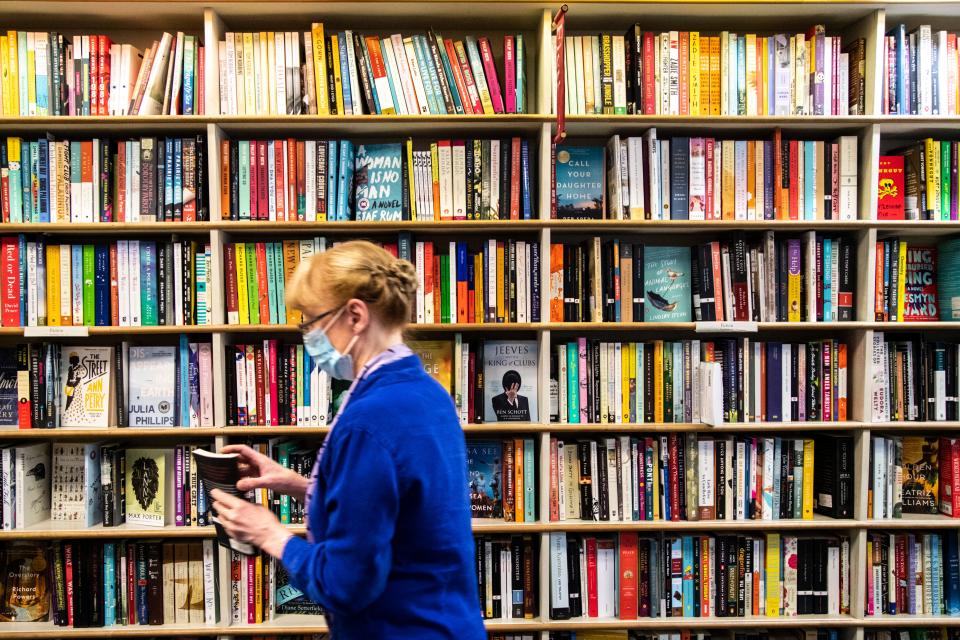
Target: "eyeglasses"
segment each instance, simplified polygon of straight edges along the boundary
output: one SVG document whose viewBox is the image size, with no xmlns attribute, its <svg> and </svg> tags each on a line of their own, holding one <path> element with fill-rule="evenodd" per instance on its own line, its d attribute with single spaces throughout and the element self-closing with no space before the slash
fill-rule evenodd
<svg viewBox="0 0 960 640">
<path fill-rule="evenodd" d="M 340 309 L 341 307 L 339 306 L 322 313 L 306 321 L 299 324 L 298 328 L 301 333 L 307 333 L 311 326 L 326 317 Z"/>
</svg>

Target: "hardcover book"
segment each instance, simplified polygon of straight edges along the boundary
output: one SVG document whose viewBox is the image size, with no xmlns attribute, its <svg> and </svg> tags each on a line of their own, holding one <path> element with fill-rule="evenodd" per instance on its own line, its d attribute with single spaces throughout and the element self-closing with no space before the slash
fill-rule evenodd
<svg viewBox="0 0 960 640">
<path fill-rule="evenodd" d="M 173 453 L 171 449 L 128 449 L 126 453 L 127 463 L 125 480 L 126 484 L 126 516 L 128 524 L 161 527 L 173 522 L 174 494 L 174 472 Z"/>
<path fill-rule="evenodd" d="M 61 418 L 61 427 L 85 427 L 106 428 L 114 418 L 115 410 L 113 395 L 113 378 L 112 371 L 113 347 L 64 347 L 62 351 L 61 378 L 60 388 L 62 401 Z"/>
<path fill-rule="evenodd" d="M 312 601 L 300 590 L 291 584 L 286 570 L 282 562 L 271 560 L 271 564 L 275 573 L 275 589 L 274 598 L 276 614 L 321 615 L 325 613 L 320 605 Z"/>
<path fill-rule="evenodd" d="M 905 436 L 903 440 L 903 468 L 902 513 L 936 514 L 938 510 L 938 441 L 937 437 Z"/>
<path fill-rule="evenodd" d="M 361 144 L 356 147 L 354 178 L 356 221 L 400 221 L 403 213 L 402 201 L 403 181 L 402 145 L 397 142 L 387 144 Z"/>
<path fill-rule="evenodd" d="M 162 346 L 152 347 L 132 346 L 129 350 L 129 386 L 127 396 L 128 425 L 122 426 L 139 427 L 176 427 L 176 391 L 177 369 L 176 364 L 177 348 L 173 346 Z"/>
<path fill-rule="evenodd" d="M 16 541 L 6 546 L 2 553 L 3 562 L 2 593 L 0 600 L 0 622 L 25 622 L 44 621 L 48 619 L 50 608 L 50 583 L 51 575 L 48 562 L 48 544 Z"/>
<path fill-rule="evenodd" d="M 936 247 L 931 247 L 908 245 L 907 249 L 906 270 L 906 277 L 904 285 L 904 308 L 903 321 L 936 321 L 940 319 L 937 298 L 937 258 Z"/>
<path fill-rule="evenodd" d="M 604 147 L 600 146 L 593 147 L 575 146 L 561 144 L 556 147 L 555 179 L 556 187 L 556 210 L 558 219 L 603 219 L 605 207 L 604 192 L 605 179 L 604 160 Z"/>
<path fill-rule="evenodd" d="M 51 511 L 51 444 L 44 442 L 16 447 L 16 516 L 18 528 L 28 527 L 50 519 Z"/>
<path fill-rule="evenodd" d="M 484 343 L 484 377 L 485 381 L 484 404 L 484 421 L 489 422 L 538 421 L 537 401 L 538 345 L 533 339 L 525 341 L 488 341 Z"/>
<path fill-rule="evenodd" d="M 100 446 L 96 444 L 61 443 L 53 445 L 52 497 L 51 520 L 81 523 L 85 526 L 92 526 L 102 521 L 102 493 L 100 459 Z"/>
<path fill-rule="evenodd" d="M 692 322 L 691 287 L 691 264 L 689 247 L 674 247 L 646 246 L 644 253 L 644 289 L 645 295 L 644 322 Z"/>
<path fill-rule="evenodd" d="M 953 238 L 940 243 L 937 248 L 939 259 L 939 268 L 936 272 L 937 276 L 937 291 L 939 303 L 941 307 L 941 319 L 945 321 L 953 321 L 960 320 L 960 238 Z"/>
<path fill-rule="evenodd" d="M 472 440 L 467 442 L 468 478 L 470 493 L 472 518 L 503 518 L 502 499 L 502 443 L 498 441 L 480 441 Z"/>
<path fill-rule="evenodd" d="M 17 427 L 19 423 L 19 411 L 18 406 L 19 402 L 18 387 L 18 368 L 17 347 L 11 348 L 0 348 L 0 427 Z"/>
<path fill-rule="evenodd" d="M 879 174 L 877 216 L 877 220 L 905 220 L 904 195 L 905 184 L 904 179 L 904 156 L 881 156 L 879 160 Z"/>
<path fill-rule="evenodd" d="M 411 340 L 406 344 L 419 356 L 426 372 L 438 382 L 448 393 L 452 393 L 453 387 L 453 342 L 444 340 Z"/>
</svg>

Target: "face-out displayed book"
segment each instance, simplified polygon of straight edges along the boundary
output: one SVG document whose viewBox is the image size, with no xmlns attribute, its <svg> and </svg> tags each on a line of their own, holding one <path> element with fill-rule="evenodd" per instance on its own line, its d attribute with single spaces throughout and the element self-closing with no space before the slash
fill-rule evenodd
<svg viewBox="0 0 960 640">
<path fill-rule="evenodd" d="M 604 215 L 604 187 L 605 183 L 604 146 L 578 146 L 561 144 L 556 146 L 555 176 L 556 188 L 556 217 L 560 219 L 602 219 Z"/>
<path fill-rule="evenodd" d="M 0 511 L 3 530 L 10 530 L 28 527 L 49 519 L 51 514 L 51 444 L 46 442 L 6 446 L 0 449 L 0 486 L 2 486 L 2 507 Z"/>
<path fill-rule="evenodd" d="M 193 454 L 193 459 L 197 466 L 197 472 L 207 494 L 207 504 L 212 505 L 213 501 L 209 494 L 211 490 L 218 489 L 230 495 L 245 500 L 244 494 L 237 489 L 236 485 L 240 477 L 238 462 L 240 457 L 236 454 L 215 453 L 202 449 L 194 449 Z M 253 545 L 231 538 L 223 527 L 215 511 L 211 507 L 212 519 L 219 543 L 227 548 L 247 556 L 255 555 L 257 551 Z"/>
<path fill-rule="evenodd" d="M 50 612 L 50 574 L 46 544 L 34 542 L 15 541 L 7 545 L 0 551 L 0 563 L 3 567 L 3 573 L 0 577 L 0 622 L 30 622 L 47 620 Z"/>
<path fill-rule="evenodd" d="M 126 449 L 126 519 L 129 524 L 160 527 L 173 523 L 173 508 L 175 497 L 174 462 L 172 449 Z"/>
<path fill-rule="evenodd" d="M 691 297 L 691 268 L 690 251 L 688 247 L 645 246 L 644 251 L 645 262 L 644 275 L 644 322 L 692 322 Z"/>
<path fill-rule="evenodd" d="M 432 377 L 446 390 L 451 394 L 453 390 L 453 343 L 448 340 L 411 340 L 406 344 L 418 355 L 427 373 Z"/>
<path fill-rule="evenodd" d="M 105 428 L 115 422 L 115 406 L 112 373 L 113 347 L 76 347 L 63 347 L 61 354 L 60 372 L 61 376 L 61 427 Z"/>
<path fill-rule="evenodd" d="M 516 422 L 537 421 L 539 417 L 537 404 L 538 346 L 537 342 L 532 340 L 520 341 L 485 341 L 484 346 L 484 381 L 485 386 L 484 401 L 485 405 L 484 418 L 486 422 Z"/>
<path fill-rule="evenodd" d="M 98 524 L 103 520 L 103 494 L 101 482 L 100 455 L 100 446 L 96 443 L 71 443 L 57 443 L 53 444 L 52 506 L 50 520 L 58 522 L 72 522 L 88 527 Z"/>
<path fill-rule="evenodd" d="M 502 501 L 501 497 L 503 489 L 502 466 L 503 447 L 501 441 L 482 441 L 470 440 L 467 444 L 468 479 L 471 503 L 471 513 L 473 518 L 499 518 L 503 516 Z"/>
<path fill-rule="evenodd" d="M 400 221 L 403 211 L 403 195 L 402 146 L 399 142 L 386 144 L 361 144 L 356 147 L 354 178 L 356 217 L 357 221 Z"/>
<path fill-rule="evenodd" d="M 127 406 L 127 424 L 132 427 L 161 426 L 176 427 L 175 409 L 176 397 L 177 365 L 176 360 L 177 348 L 173 346 L 158 346 L 154 347 L 134 346 L 129 348 L 128 358 L 129 368 L 128 388 L 129 398 Z"/>
</svg>

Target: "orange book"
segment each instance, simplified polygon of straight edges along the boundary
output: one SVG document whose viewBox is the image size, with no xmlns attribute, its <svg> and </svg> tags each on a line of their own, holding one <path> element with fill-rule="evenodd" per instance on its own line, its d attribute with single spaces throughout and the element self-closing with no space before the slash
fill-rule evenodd
<svg viewBox="0 0 960 640">
<path fill-rule="evenodd" d="M 257 283 L 258 283 L 258 299 L 260 319 L 261 323 L 266 324 L 269 322 L 270 312 L 269 299 L 268 295 L 269 291 L 268 286 L 266 260 L 266 245 L 262 242 L 257 242 L 255 251 L 256 255 Z"/>
<path fill-rule="evenodd" d="M 847 372 L 847 346 L 844 342 L 837 345 L 837 370 L 843 375 L 838 375 L 839 379 L 846 381 L 848 379 Z M 837 414 L 836 419 L 839 421 L 847 421 L 847 400 L 846 391 L 841 392 L 839 380 L 834 382 L 838 399 L 837 406 Z"/>
<path fill-rule="evenodd" d="M 287 139 L 287 173 L 286 200 L 286 220 L 297 220 L 297 141 L 293 139 Z"/>
<path fill-rule="evenodd" d="M 514 447 L 514 491 L 515 497 L 514 501 L 515 509 L 515 522 L 524 522 L 524 515 L 525 511 L 524 504 L 524 467 L 523 463 L 524 459 L 523 443 L 523 439 L 515 439 L 512 443 Z"/>
<path fill-rule="evenodd" d="M 679 105 L 680 115 L 690 115 L 689 104 L 690 104 L 689 85 L 689 32 L 681 31 L 679 35 Z"/>
<path fill-rule="evenodd" d="M 709 38 L 709 54 L 710 60 L 709 64 L 710 106 L 710 115 L 717 116 L 721 115 L 721 107 L 720 103 L 721 95 L 721 89 L 720 66 L 721 62 L 720 49 L 720 36 L 714 36 Z"/>
<path fill-rule="evenodd" d="M 550 255 L 550 322 L 564 322 L 564 317 L 563 263 L 564 249 L 564 245 L 560 243 L 552 243 Z"/>
<path fill-rule="evenodd" d="M 81 141 L 80 144 L 81 157 L 80 155 L 81 185 L 89 184 L 91 189 L 90 193 L 92 197 L 93 189 L 93 150 L 92 141 Z M 82 211 L 80 215 L 97 219 L 97 212 L 91 211 Z M 88 203 L 81 202 L 81 206 L 84 207 L 88 205 L 92 206 L 92 201 Z M 84 191 L 83 185 L 81 186 L 81 195 Z"/>
<path fill-rule="evenodd" d="M 456 284 L 457 288 L 456 295 L 456 301 L 457 307 L 456 311 L 457 322 L 462 324 L 468 322 L 468 283 L 466 279 L 456 278 Z M 454 271 L 457 266 L 453 265 Z"/>
<path fill-rule="evenodd" d="M 225 139 L 221 141 L 220 156 L 221 167 L 220 186 L 221 212 L 221 219 L 225 220 L 229 220 L 231 215 L 230 206 L 230 141 Z M 121 151 L 125 148 L 121 144 L 119 147 Z M 123 207 L 121 207 L 121 213 L 123 213 Z"/>
<path fill-rule="evenodd" d="M 716 241 L 710 243 L 711 249 L 713 269 L 714 287 L 714 292 L 722 292 L 722 273 L 719 267 L 721 264 L 721 256 L 720 243 Z M 714 296 L 715 300 L 716 320 L 721 321 L 725 320 L 723 311 L 724 307 L 723 294 Z"/>
<path fill-rule="evenodd" d="M 781 132 L 778 127 L 773 134 L 773 160 L 774 204 L 774 219 L 782 219 L 784 210 L 783 201 L 782 178 L 782 163 Z"/>
<path fill-rule="evenodd" d="M 637 619 L 638 611 L 638 534 L 634 532 L 622 531 L 619 535 L 619 592 L 620 598 L 619 603 L 620 619 L 625 620 Z"/>
<path fill-rule="evenodd" d="M 285 282 L 289 283 L 292 277 L 294 271 L 299 262 L 299 255 L 298 242 L 295 240 L 284 240 L 282 244 L 283 250 L 283 275 Z M 286 323 L 292 325 L 299 324 L 302 320 L 302 313 L 288 306 L 286 308 Z"/>
<path fill-rule="evenodd" d="M 756 172 L 756 141 L 752 140 L 747 140 L 747 218 L 751 220 L 757 219 L 756 200 L 755 196 L 757 187 Z M 762 212 L 759 212 L 759 219 L 763 218 Z"/>
</svg>

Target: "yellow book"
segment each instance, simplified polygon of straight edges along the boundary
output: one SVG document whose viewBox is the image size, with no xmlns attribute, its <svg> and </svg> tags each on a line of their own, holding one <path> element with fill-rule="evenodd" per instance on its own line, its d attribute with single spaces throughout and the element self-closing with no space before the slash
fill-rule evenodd
<svg viewBox="0 0 960 640">
<path fill-rule="evenodd" d="M 60 297 L 60 245 L 54 244 L 48 244 L 46 248 L 47 279 L 46 288 L 47 322 L 49 326 L 61 326 Z"/>
<path fill-rule="evenodd" d="M 722 173 L 721 176 L 721 211 L 723 220 L 733 220 L 735 217 L 735 144 L 733 140 L 723 140 L 721 144 Z"/>
<path fill-rule="evenodd" d="M 239 323 L 245 325 L 250 323 L 247 283 L 246 254 L 246 244 L 239 242 L 235 244 L 236 260 L 235 259 L 236 268 L 236 272 L 238 299 Z"/>
<path fill-rule="evenodd" d="M 263 610 L 262 605 L 263 597 L 263 567 L 262 554 L 258 553 L 255 557 L 255 571 L 254 582 L 255 604 L 255 623 L 263 623 Z"/>
<path fill-rule="evenodd" d="M 17 31 L 8 31 L 7 37 L 8 43 L 8 58 L 10 78 L 10 92 L 11 108 L 10 115 L 26 115 L 19 113 L 19 64 L 18 35 Z"/>
<path fill-rule="evenodd" d="M 408 182 L 408 194 L 416 194 L 415 187 L 414 166 L 413 159 L 412 138 L 407 138 L 406 143 L 405 150 L 407 158 Z M 417 205 L 418 198 L 414 195 L 410 196 L 410 219 L 415 221 L 418 220 Z"/>
<path fill-rule="evenodd" d="M 439 166 L 438 145 L 435 143 L 431 143 L 430 152 L 431 150 L 431 164 L 432 186 L 433 196 L 434 220 L 440 220 L 439 176 Z"/>
<path fill-rule="evenodd" d="M 662 340 L 654 340 L 653 386 L 654 422 L 660 424 L 664 422 L 664 404 L 663 356 L 664 344 Z"/>
<path fill-rule="evenodd" d="M 795 268 L 791 265 L 788 265 L 787 283 L 787 292 L 788 296 L 787 300 L 788 322 L 797 322 L 801 321 L 801 270 L 798 263 Z"/>
<path fill-rule="evenodd" d="M 505 272 L 504 257 L 504 245 L 502 241 L 497 241 L 497 254 L 496 258 L 497 272 L 496 276 L 497 288 L 497 318 L 505 318 L 506 314 L 504 312 L 505 308 L 504 287 L 504 276 Z"/>
<path fill-rule="evenodd" d="M 708 115 L 719 116 L 721 113 L 721 103 L 720 50 L 720 40 L 719 36 L 710 36 L 710 57 L 709 64 L 710 86 L 710 111 Z"/>
<path fill-rule="evenodd" d="M 803 460 L 802 471 L 803 475 L 802 486 L 802 519 L 813 520 L 813 501 L 814 497 L 813 493 L 814 473 L 814 443 L 813 439 L 803 439 Z"/>
<path fill-rule="evenodd" d="M 660 459 L 659 444 L 659 437 L 652 437 L 652 458 L 654 467 L 653 478 L 654 487 L 653 487 L 652 495 L 656 497 L 652 500 L 653 504 L 653 520 L 660 520 L 660 499 L 657 498 L 660 496 L 660 473 L 657 472 L 657 466 Z"/>
<path fill-rule="evenodd" d="M 711 57 L 710 46 L 712 38 L 705 36 L 699 39 L 700 56 L 699 69 L 700 95 L 699 99 L 700 109 L 698 115 L 703 116 L 709 116 L 711 103 L 710 100 L 711 87 L 710 80 L 710 65 Z"/>
<path fill-rule="evenodd" d="M 298 243 L 296 240 L 283 240 L 283 258 L 284 278 L 286 283 L 290 282 L 293 273 L 300 260 L 299 258 Z M 298 311 L 288 306 L 286 308 L 286 324 L 293 325 L 299 324 L 302 320 L 302 314 Z"/>
<path fill-rule="evenodd" d="M 765 567 L 766 571 L 765 616 L 770 617 L 780 617 L 781 582 L 779 578 L 781 571 L 781 552 L 780 533 L 771 533 L 766 535 L 766 558 Z"/>
<path fill-rule="evenodd" d="M 769 101 L 769 68 L 767 63 L 769 52 L 768 45 L 770 39 L 766 37 L 762 37 L 759 43 L 761 53 L 760 58 L 762 62 L 760 73 L 760 93 L 762 102 L 761 115 L 771 115 Z"/>
<path fill-rule="evenodd" d="M 325 43 L 323 22 L 315 22 L 311 25 L 314 59 L 314 65 L 315 83 L 317 99 L 317 115 L 329 115 L 329 101 L 326 68 L 327 70 Z"/>
<path fill-rule="evenodd" d="M 2 115 L 13 115 L 11 111 L 11 91 L 9 78 L 10 74 L 8 36 L 0 36 L 0 92 L 2 92 Z"/>
<path fill-rule="evenodd" d="M 257 114 L 256 76 L 258 75 L 258 71 L 255 66 L 254 53 L 253 32 L 242 33 L 243 49 L 244 89 L 245 114 Z"/>
<path fill-rule="evenodd" d="M 718 56 L 719 54 L 719 75 L 720 85 L 719 89 L 720 109 L 720 114 L 725 115 L 737 115 L 728 113 L 730 100 L 729 93 L 729 78 L 728 73 L 731 66 L 729 63 L 729 32 L 723 31 L 719 37 Z M 735 70 L 736 66 L 734 61 L 733 67 Z"/>
<path fill-rule="evenodd" d="M 27 76 L 27 90 L 29 115 L 36 115 L 35 66 L 35 60 L 34 37 L 33 33 L 27 32 L 27 58 L 26 62 Z"/>
<path fill-rule="evenodd" d="M 693 116 L 697 116 L 701 114 L 701 50 L 701 42 L 699 32 L 693 31 L 689 33 L 689 94 L 690 106 L 689 113 Z"/>
<path fill-rule="evenodd" d="M 906 265 L 907 247 L 907 241 L 900 241 L 898 255 L 898 280 L 897 303 L 897 320 L 903 321 L 905 295 Z"/>
<path fill-rule="evenodd" d="M 621 401 L 622 423 L 630 423 L 630 387 L 631 357 L 631 343 L 624 342 L 621 347 Z"/>
<path fill-rule="evenodd" d="M 746 92 L 746 100 L 747 116 L 758 116 L 757 84 L 757 42 L 755 34 L 748 33 L 745 37 L 746 43 L 746 79 L 747 83 Z"/>
<path fill-rule="evenodd" d="M 752 140 L 747 140 L 747 219 L 752 220 L 757 219 L 756 202 L 757 181 L 756 178 L 756 141 Z M 762 212 L 760 212 L 759 219 L 763 218 Z"/>
<path fill-rule="evenodd" d="M 524 457 L 523 439 L 516 439 L 513 441 L 514 451 L 514 466 L 515 522 L 524 522 L 524 467 L 523 463 Z"/>
<path fill-rule="evenodd" d="M 332 63 L 334 79 L 334 86 L 336 106 L 338 115 L 344 115 L 345 111 L 342 87 L 343 80 L 341 76 L 341 71 L 339 49 L 339 40 L 337 34 L 331 34 L 330 39 L 331 45 Z"/>
<path fill-rule="evenodd" d="M 939 154 L 935 153 L 935 141 L 931 138 L 924 139 L 925 169 L 926 178 L 924 187 L 926 191 L 926 209 L 936 212 L 937 202 L 935 199 L 935 165 L 939 165 Z M 920 211 L 921 217 L 924 215 L 924 211 Z M 933 217 L 937 220 L 937 215 Z"/>
</svg>

